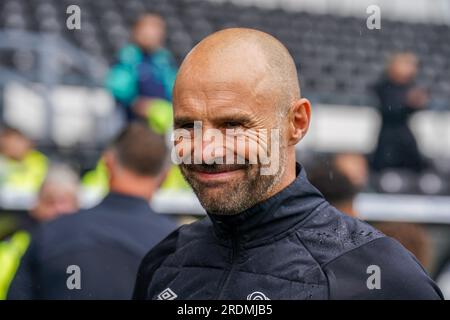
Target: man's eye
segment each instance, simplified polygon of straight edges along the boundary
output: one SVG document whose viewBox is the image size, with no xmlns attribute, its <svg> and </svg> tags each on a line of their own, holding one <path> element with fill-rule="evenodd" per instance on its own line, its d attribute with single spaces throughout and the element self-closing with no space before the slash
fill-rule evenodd
<svg viewBox="0 0 450 320">
<path fill-rule="evenodd" d="M 241 125 L 241 123 L 233 121 L 228 121 L 230 122 L 226 122 L 225 125 L 226 128 L 233 128 L 240 127 Z"/>
<path fill-rule="evenodd" d="M 178 128 L 187 129 L 192 129 L 194 128 L 194 124 L 193 122 L 191 123 L 185 123 L 179 126 L 181 127 Z"/>
</svg>

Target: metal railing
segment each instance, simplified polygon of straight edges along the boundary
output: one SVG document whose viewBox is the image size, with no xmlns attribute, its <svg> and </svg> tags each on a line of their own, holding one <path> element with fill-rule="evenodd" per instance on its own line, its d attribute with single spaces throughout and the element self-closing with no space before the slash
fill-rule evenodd
<svg viewBox="0 0 450 320">
<path fill-rule="evenodd" d="M 19 72 L 15 68 L 6 66 L 0 60 L 0 88 L 13 81 L 23 83 L 37 94 L 42 97 L 45 103 L 45 119 L 47 132 L 44 135 L 46 139 L 50 139 L 53 120 L 53 106 L 49 96 L 51 89 L 64 82 L 64 77 L 68 75 L 63 73 L 64 68 L 74 68 L 81 73 L 81 83 L 87 86 L 94 87 L 103 86 L 103 81 L 108 68 L 105 63 L 73 45 L 58 35 L 51 34 L 12 30 L 0 30 L 0 55 L 6 51 L 26 51 L 34 53 L 37 57 L 33 73 L 36 77 L 32 80 L 39 83 L 39 88 L 35 88 L 32 84 L 29 75 L 24 75 Z"/>
</svg>

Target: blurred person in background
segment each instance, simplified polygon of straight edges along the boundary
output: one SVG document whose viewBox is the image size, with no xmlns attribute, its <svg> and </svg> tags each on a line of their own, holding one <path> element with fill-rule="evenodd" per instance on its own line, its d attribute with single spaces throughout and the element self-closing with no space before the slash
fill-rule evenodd
<svg viewBox="0 0 450 320">
<path fill-rule="evenodd" d="M 50 221 L 61 215 L 72 213 L 78 209 L 79 205 L 78 201 L 79 183 L 79 179 L 75 172 L 67 166 L 59 164 L 50 167 L 39 191 L 35 205 L 28 215 L 16 215 L 9 217 L 9 223 L 10 229 L 0 243 L 0 299 L 5 299 L 8 288 L 20 264 L 21 259 L 28 247 L 34 230 L 42 223 Z"/>
<path fill-rule="evenodd" d="M 354 208 L 354 200 L 359 191 L 358 188 L 346 174 L 336 167 L 336 164 L 332 162 L 330 165 L 317 166 L 307 175 L 310 181 L 322 194 L 328 202 L 339 210 L 348 215 L 354 217 L 359 216 Z"/>
<path fill-rule="evenodd" d="M 359 216 L 353 206 L 354 200 L 358 193 L 365 189 L 368 181 L 368 167 L 366 158 L 363 155 L 355 153 L 339 153 L 330 156 L 324 161 L 318 161 L 319 164 L 313 167 L 308 176 L 311 182 L 324 196 L 331 204 L 346 214 L 353 217 Z"/>
<path fill-rule="evenodd" d="M 419 151 L 416 140 L 412 132 L 408 126 L 408 119 L 413 113 L 426 107 L 428 100 L 427 92 L 422 88 L 416 86 L 415 81 L 418 68 L 418 59 L 413 53 L 397 53 L 391 57 L 388 63 L 385 75 L 382 78 L 375 86 L 375 93 L 379 100 L 379 109 L 381 116 L 382 124 L 378 139 L 378 145 L 373 156 L 372 168 L 376 171 L 380 171 L 387 168 L 400 168 L 415 171 L 420 171 L 425 169 L 426 165 Z"/>
<path fill-rule="evenodd" d="M 344 153 L 331 156 L 331 160 L 323 162 L 311 170 L 308 176 L 310 181 L 323 195 L 331 204 L 344 213 L 350 216 L 358 218 L 359 214 L 354 205 L 354 201 L 356 197 L 364 188 L 367 183 L 367 164 L 363 155 Z M 426 230 L 422 225 L 402 222 L 380 222 L 373 225 L 386 235 L 397 240 L 416 257 L 425 269 L 429 270 L 430 264 L 430 255 L 431 245 Z"/>
<path fill-rule="evenodd" d="M 38 199 L 34 208 L 30 211 L 30 215 L 35 221 L 42 222 L 47 222 L 54 219 L 63 214 L 73 213 L 79 209 L 79 200 L 78 196 L 79 190 L 79 176 L 71 169 L 64 165 L 55 165 L 50 167 L 49 171 L 38 194 Z"/>
<path fill-rule="evenodd" d="M 147 251 L 161 240 L 177 226 L 165 216 L 157 215 L 149 206 L 149 202 L 165 176 L 168 154 L 164 137 L 153 132 L 144 124 L 135 122 L 127 126 L 104 153 L 103 158 L 109 177 L 109 195 L 97 206 L 66 217 L 62 217 L 40 227 L 34 235 L 32 241 L 8 293 L 9 299 L 130 299 L 139 263 Z M 81 272 L 80 284 L 81 288 L 70 290 L 67 284 L 69 275 L 67 271 L 69 266 L 77 266 Z"/>
<path fill-rule="evenodd" d="M 48 163 L 47 157 L 43 154 L 33 148 L 33 144 L 31 140 L 18 129 L 8 126 L 3 126 L 0 130 L 0 186 L 2 190 L 13 190 L 19 192 L 29 192 L 34 193 L 38 191 L 46 174 Z"/>
<path fill-rule="evenodd" d="M 131 43 L 128 44 L 119 51 L 116 64 L 111 68 L 106 80 L 106 86 L 112 94 L 120 106 L 124 108 L 126 115 L 129 120 L 139 117 L 147 118 L 148 113 L 153 104 L 167 104 L 171 105 L 172 97 L 172 90 L 177 70 L 174 59 L 171 53 L 163 47 L 166 34 L 166 27 L 164 19 L 160 16 L 151 12 L 140 17 L 136 22 L 132 28 L 132 32 Z"/>
<path fill-rule="evenodd" d="M 347 176 L 354 186 L 360 191 L 364 190 L 367 186 L 369 178 L 369 174 L 367 158 L 364 155 L 356 153 L 347 152 L 345 153 L 338 153 L 333 156 L 332 161 L 334 167 Z"/>
<path fill-rule="evenodd" d="M 100 159 L 94 168 L 83 175 L 82 180 L 83 189 L 87 191 L 89 194 L 102 196 L 104 196 L 109 192 L 108 171 L 102 158 Z M 167 108 L 164 104 L 158 103 L 154 103 L 148 115 L 147 124 L 155 133 L 169 135 L 172 127 L 172 107 Z M 177 165 L 172 165 L 169 170 L 165 179 L 161 186 L 162 189 L 174 191 L 188 191 L 190 190 L 189 186 L 183 177 Z"/>
<path fill-rule="evenodd" d="M 107 76 L 106 85 L 118 104 L 124 111 L 128 121 L 138 118 L 144 118 L 153 130 L 164 135 L 172 126 L 172 91 L 177 71 L 177 67 L 173 56 L 164 46 L 166 35 L 166 23 L 160 15 L 153 13 L 146 13 L 137 19 L 132 28 L 131 42 L 122 48 L 118 53 L 117 62 L 111 69 Z M 188 186 L 182 177 L 178 167 L 172 165 L 162 187 L 166 189 L 179 190 L 189 190 Z M 93 177 L 102 177 L 101 164 L 96 169 L 100 169 L 100 174 L 90 173 L 84 181 L 91 185 L 93 184 Z M 106 190 L 105 185 L 101 189 Z"/>
</svg>

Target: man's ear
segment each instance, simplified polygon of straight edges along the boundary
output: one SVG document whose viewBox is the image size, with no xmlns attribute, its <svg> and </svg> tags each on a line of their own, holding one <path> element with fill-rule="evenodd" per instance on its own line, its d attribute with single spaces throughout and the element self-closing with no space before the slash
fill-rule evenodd
<svg viewBox="0 0 450 320">
<path fill-rule="evenodd" d="M 289 138 L 289 145 L 294 145 L 298 143 L 306 134 L 308 130 L 310 124 L 311 114 L 311 105 L 308 99 L 302 98 L 293 103 L 290 110 L 290 114 L 289 119 L 290 123 Z"/>
</svg>

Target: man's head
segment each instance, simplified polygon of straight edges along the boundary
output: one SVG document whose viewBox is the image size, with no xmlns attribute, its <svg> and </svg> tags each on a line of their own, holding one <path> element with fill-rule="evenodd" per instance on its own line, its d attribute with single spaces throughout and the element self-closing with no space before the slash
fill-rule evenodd
<svg viewBox="0 0 450 320">
<path fill-rule="evenodd" d="M 325 161 L 325 162 L 318 161 L 320 165 L 316 163 L 310 171 L 308 171 L 308 177 L 310 182 L 323 194 L 324 198 L 339 210 L 350 216 L 356 217 L 358 215 L 353 205 L 355 199 L 360 189 L 354 184 L 349 176 L 337 166 L 336 162 Z"/>
<path fill-rule="evenodd" d="M 49 168 L 47 175 L 40 189 L 35 207 L 30 213 L 32 217 L 41 222 L 49 221 L 61 215 L 75 212 L 78 208 L 79 179 L 76 173 L 68 167 L 64 165 L 56 165 Z"/>
<path fill-rule="evenodd" d="M 406 52 L 407 53 L 399 53 L 395 54 L 389 59 L 387 68 L 387 72 L 390 79 L 396 83 L 402 84 L 406 84 L 414 80 L 416 76 L 418 67 L 418 59 L 414 54 Z"/>
<path fill-rule="evenodd" d="M 149 199 L 162 180 L 166 168 L 167 160 L 167 148 L 164 137 L 155 133 L 144 123 L 139 122 L 135 122 L 128 125 L 116 138 L 105 152 L 103 157 L 109 174 L 110 182 L 110 187 L 112 191 L 143 197 Z"/>
<path fill-rule="evenodd" d="M 133 42 L 143 50 L 147 52 L 151 52 L 159 48 L 163 45 L 165 38 L 166 30 L 166 26 L 164 21 L 162 17 L 156 14 L 150 14 L 150 13 L 142 16 L 137 20 L 133 27 L 132 32 L 132 38 Z"/>
<path fill-rule="evenodd" d="M 30 139 L 17 129 L 10 127 L 4 127 L 0 133 L 0 153 L 6 157 L 15 160 L 19 161 L 23 159 L 32 147 L 32 143 Z"/>
<path fill-rule="evenodd" d="M 321 157 L 317 157 L 308 172 L 308 177 L 310 181 L 324 196 L 331 204 L 341 211 L 355 218 L 358 214 L 353 206 L 356 196 L 366 187 L 368 180 L 368 174 L 367 161 L 364 155 L 350 152 L 344 152 L 325 156 L 322 160 Z"/>
<path fill-rule="evenodd" d="M 335 168 L 348 177 L 351 183 L 355 185 L 355 186 L 359 191 L 366 187 L 369 177 L 367 160 L 365 156 L 361 154 L 353 153 L 341 153 L 334 155 L 333 160 Z"/>
<path fill-rule="evenodd" d="M 175 145 L 184 144 L 193 138 L 194 122 L 200 121 L 204 133 L 213 128 L 223 133 L 223 147 L 216 148 L 217 144 L 206 134 L 200 137 L 200 153 L 193 145 L 190 150 L 194 157 L 194 164 L 181 163 L 181 171 L 193 188 L 202 204 L 208 212 L 215 214 L 236 214 L 266 199 L 291 183 L 295 178 L 295 145 L 306 134 L 310 119 L 310 104 L 308 100 L 300 98 L 300 90 L 295 63 L 286 48 L 272 36 L 256 30 L 239 28 L 234 28 L 217 32 L 204 39 L 188 54 L 179 70 L 174 89 L 174 126 L 176 130 L 184 129 L 190 134 L 181 138 L 185 141 L 175 138 Z M 260 173 L 264 166 L 261 159 L 261 154 L 268 154 L 272 162 L 276 158 L 276 170 L 267 176 Z M 223 160 L 223 164 L 210 164 L 212 159 L 223 159 L 230 148 L 234 159 L 233 163 Z M 249 161 L 256 153 L 258 160 L 255 164 Z M 237 147 L 239 139 L 245 142 L 244 148 Z M 237 159 L 245 159 L 245 164 L 237 163 Z M 235 130 L 233 134 L 228 134 L 226 129 Z"/>
</svg>

